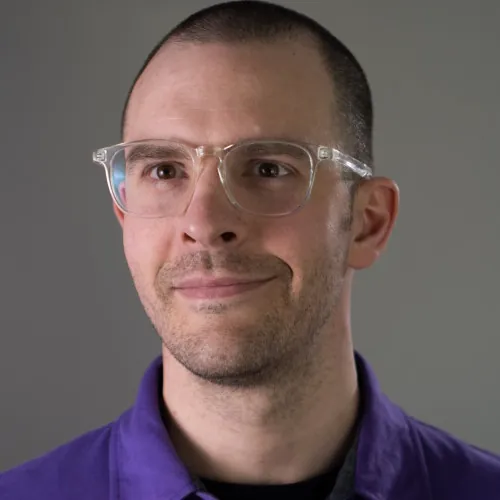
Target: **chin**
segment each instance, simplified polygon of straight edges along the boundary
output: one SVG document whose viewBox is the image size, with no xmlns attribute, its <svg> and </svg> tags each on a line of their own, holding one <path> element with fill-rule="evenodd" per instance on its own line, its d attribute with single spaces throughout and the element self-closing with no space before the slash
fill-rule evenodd
<svg viewBox="0 0 500 500">
<path fill-rule="evenodd" d="M 268 338 L 252 326 L 252 322 L 239 323 L 237 326 L 234 321 L 224 321 L 217 315 L 215 321 L 191 322 L 163 332 L 162 336 L 165 347 L 174 358 L 189 371 L 202 379 L 225 385 L 241 385 L 244 380 L 256 380 L 267 367 L 276 364 L 277 347 L 274 343 L 272 338 Z"/>
<path fill-rule="evenodd" d="M 234 357 L 228 360 L 226 351 L 224 355 L 211 357 L 203 360 L 199 359 L 197 363 L 188 363 L 184 365 L 191 373 L 201 379 L 221 386 L 236 387 L 250 387 L 258 385 L 269 379 L 269 376 L 271 363 L 260 360 L 250 360 L 245 356 Z"/>
</svg>

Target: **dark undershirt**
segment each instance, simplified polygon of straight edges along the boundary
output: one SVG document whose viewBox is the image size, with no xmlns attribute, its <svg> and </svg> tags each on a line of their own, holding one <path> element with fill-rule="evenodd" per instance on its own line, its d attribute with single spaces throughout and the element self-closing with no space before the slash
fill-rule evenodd
<svg viewBox="0 0 500 500">
<path fill-rule="evenodd" d="M 220 500 L 275 500 L 279 499 L 294 500 L 326 500 L 333 490 L 337 476 L 338 471 L 332 471 L 327 473 L 299 483 L 280 485 L 248 485 L 227 483 L 204 479 L 201 480 L 207 491 L 216 497 Z"/>
</svg>

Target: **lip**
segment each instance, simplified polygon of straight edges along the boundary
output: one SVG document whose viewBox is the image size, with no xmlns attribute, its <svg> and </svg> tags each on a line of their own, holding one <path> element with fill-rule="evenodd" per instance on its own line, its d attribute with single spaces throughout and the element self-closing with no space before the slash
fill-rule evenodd
<svg viewBox="0 0 500 500">
<path fill-rule="evenodd" d="M 183 280 L 179 283 L 174 285 L 173 289 L 185 297 L 195 299 L 209 299 L 229 297 L 253 290 L 262 286 L 271 281 L 275 277 L 258 279 L 253 278 L 231 277 L 220 277 L 216 278 L 208 277 L 194 277 Z"/>
</svg>

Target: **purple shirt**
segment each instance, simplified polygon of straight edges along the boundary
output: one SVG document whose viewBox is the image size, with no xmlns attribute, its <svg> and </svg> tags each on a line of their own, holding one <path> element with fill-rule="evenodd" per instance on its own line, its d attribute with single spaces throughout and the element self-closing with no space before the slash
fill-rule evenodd
<svg viewBox="0 0 500 500">
<path fill-rule="evenodd" d="M 0 475 L 0 500 L 151 500 L 214 499 L 211 495 L 202 491 L 200 484 L 188 471 L 177 456 L 162 420 L 160 411 L 162 366 L 159 357 L 147 371 L 142 381 L 135 404 L 115 421 L 103 427 L 88 433 L 44 455 Z M 408 416 L 382 393 L 373 373 L 363 358 L 357 354 L 356 358 L 363 404 L 355 450 L 350 455 L 356 459 L 351 468 L 352 486 L 345 497 L 345 483 L 342 494 L 332 493 L 328 499 L 389 500 L 500 500 L 500 457 L 464 443 L 444 432 Z"/>
</svg>

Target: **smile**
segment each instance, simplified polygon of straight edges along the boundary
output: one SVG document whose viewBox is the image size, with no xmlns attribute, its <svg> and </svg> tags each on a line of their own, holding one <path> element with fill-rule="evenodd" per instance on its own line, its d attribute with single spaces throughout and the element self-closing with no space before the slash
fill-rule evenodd
<svg viewBox="0 0 500 500">
<path fill-rule="evenodd" d="M 218 299 L 231 297 L 255 290 L 263 286 L 275 278 L 257 279 L 247 280 L 239 278 L 227 278 L 193 278 L 185 281 L 174 287 L 175 291 L 184 297 L 190 299 Z"/>
</svg>

